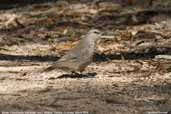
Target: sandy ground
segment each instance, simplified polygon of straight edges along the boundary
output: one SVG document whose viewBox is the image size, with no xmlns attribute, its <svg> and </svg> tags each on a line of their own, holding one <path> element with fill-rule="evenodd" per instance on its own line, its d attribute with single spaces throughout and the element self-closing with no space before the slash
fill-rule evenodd
<svg viewBox="0 0 171 114">
<path fill-rule="evenodd" d="M 60 70 L 56 70 L 49 72 L 43 73 L 39 72 L 39 70 L 47 67 L 48 63 L 46 62 L 32 62 L 28 61 L 22 63 L 18 61 L 3 61 L 3 64 L 7 67 L 1 66 L 0 69 L 0 110 L 3 111 L 62 111 L 66 112 L 69 111 L 77 112 L 75 111 L 85 111 L 91 114 L 121 114 L 125 113 L 130 114 L 135 113 L 140 114 L 150 112 L 160 111 L 165 112 L 171 110 L 171 75 L 170 70 L 166 69 L 160 70 L 160 66 L 167 64 L 166 60 L 157 60 L 110 60 L 101 62 L 97 61 L 88 66 L 83 75 L 79 76 L 75 76 Z"/>
<path fill-rule="evenodd" d="M 145 114 L 149 112 L 166 112 L 171 111 L 171 61 L 166 59 L 158 59 L 154 57 L 159 54 L 169 54 L 171 49 L 170 32 L 169 30 L 162 31 L 163 27 L 158 24 L 148 25 L 142 25 L 135 27 L 131 27 L 121 32 L 118 30 L 109 29 L 109 31 L 117 31 L 117 35 L 121 33 L 121 40 L 113 41 L 103 41 L 98 47 L 93 61 L 80 76 L 71 74 L 57 69 L 50 72 L 39 72 L 54 62 L 75 44 L 74 42 L 78 40 L 80 36 L 86 33 L 82 27 L 77 27 L 80 25 L 68 22 L 66 25 L 65 21 L 69 18 L 73 18 L 78 21 L 80 17 L 85 21 L 97 12 L 93 7 L 90 8 L 85 5 L 79 4 L 72 5 L 73 10 L 67 9 L 68 4 L 61 2 L 62 5 L 57 4 L 54 9 L 52 4 L 45 4 L 38 6 L 34 5 L 33 8 L 29 7 L 24 10 L 20 8 L 13 11 L 0 12 L 1 16 L 7 18 L 15 13 L 13 20 L 7 21 L 6 25 L 1 24 L 0 37 L 0 107 L 0 111 L 33 111 L 42 112 L 46 111 L 57 112 L 80 112 L 80 114 Z M 134 39 L 135 37 L 140 40 L 145 38 L 149 40 L 140 46 L 147 46 L 157 42 L 163 46 L 159 51 L 164 53 L 156 53 L 156 49 L 151 51 L 146 50 L 142 53 L 137 54 L 128 52 L 124 46 L 122 40 L 132 40 L 133 42 L 129 42 L 126 44 L 134 44 Z M 68 41 L 61 43 L 57 43 L 58 38 L 65 37 L 76 38 L 76 40 Z M 14 19 L 19 19 L 20 23 L 26 27 L 22 28 L 18 27 Z M 67 19 L 61 22 L 65 25 L 55 25 L 56 21 L 61 21 L 61 19 L 65 18 Z M 122 57 L 118 54 L 119 50 L 125 52 Z M 87 16 L 79 16 L 80 12 L 76 11 L 80 11 Z M 61 12 L 56 12 L 59 8 Z M 132 33 L 132 39 L 129 39 Z M 46 25 L 39 26 L 43 23 Z M 61 10 L 62 6 L 65 10 Z M 90 29 L 85 27 L 87 31 Z M 149 27 L 156 28 L 155 30 Z M 138 48 L 135 45 L 134 48 Z M 4 26 L 6 27 L 4 31 Z"/>
</svg>

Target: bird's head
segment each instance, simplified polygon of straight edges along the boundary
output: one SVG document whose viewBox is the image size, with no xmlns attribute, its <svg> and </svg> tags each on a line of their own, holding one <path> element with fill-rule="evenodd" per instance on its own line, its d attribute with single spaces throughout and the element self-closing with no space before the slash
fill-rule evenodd
<svg viewBox="0 0 171 114">
<path fill-rule="evenodd" d="M 87 38 L 91 38 L 90 39 L 95 41 L 101 37 L 102 32 L 100 30 L 96 29 L 93 29 L 89 31 L 87 35 Z"/>
<path fill-rule="evenodd" d="M 97 29 L 93 29 L 88 32 L 90 34 L 101 34 L 101 31 Z"/>
<path fill-rule="evenodd" d="M 95 42 L 99 39 L 112 39 L 115 37 L 112 35 L 105 35 L 108 34 L 97 29 L 93 29 L 89 31 L 86 36 L 89 41 Z"/>
</svg>

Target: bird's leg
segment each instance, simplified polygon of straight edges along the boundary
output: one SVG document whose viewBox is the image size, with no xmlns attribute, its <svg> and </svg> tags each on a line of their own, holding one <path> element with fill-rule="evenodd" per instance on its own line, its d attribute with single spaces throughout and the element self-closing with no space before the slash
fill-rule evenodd
<svg viewBox="0 0 171 114">
<path fill-rule="evenodd" d="M 85 75 L 85 72 L 83 71 L 79 71 L 79 75 L 81 76 Z"/>
<path fill-rule="evenodd" d="M 74 71 L 71 71 L 71 74 L 74 75 L 80 75 L 80 74 Z"/>
<path fill-rule="evenodd" d="M 80 70 L 77 74 L 80 76 L 83 74 L 82 70 L 81 72 Z"/>
<path fill-rule="evenodd" d="M 71 74 L 75 74 L 75 71 L 71 71 Z"/>
</svg>

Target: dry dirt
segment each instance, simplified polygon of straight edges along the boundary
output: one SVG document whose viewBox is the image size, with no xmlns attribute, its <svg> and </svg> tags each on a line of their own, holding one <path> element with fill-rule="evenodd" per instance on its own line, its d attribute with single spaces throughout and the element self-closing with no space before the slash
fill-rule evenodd
<svg viewBox="0 0 171 114">
<path fill-rule="evenodd" d="M 95 55 L 93 63 L 87 67 L 83 74 L 79 76 L 68 73 L 57 69 L 50 72 L 39 72 L 55 61 L 74 45 L 76 44 L 81 35 L 85 34 L 84 29 L 73 27 L 61 26 L 57 28 L 48 28 L 53 25 L 36 28 L 41 23 L 44 23 L 49 17 L 54 16 L 54 9 L 46 9 L 52 6 L 46 5 L 34 7 L 35 11 L 28 7 L 23 12 L 20 8 L 15 11 L 6 11 L 6 14 L 14 14 L 20 17 L 13 17 L 20 19 L 21 23 L 28 27 L 15 29 L 14 24 L 10 25 L 15 19 L 11 21 L 7 21 L 7 25 L 3 25 L 2 28 L 5 26 L 10 31 L 1 30 L 1 34 L 0 41 L 1 45 L 0 50 L 0 111 L 25 111 L 42 112 L 47 111 L 56 112 L 84 112 L 84 114 L 145 114 L 149 112 L 166 112 L 171 111 L 171 61 L 166 59 L 158 59 L 154 57 L 159 54 L 154 52 L 158 50 L 152 50 L 151 52 L 135 53 L 129 52 L 128 47 L 124 47 L 122 40 L 128 40 L 130 33 L 134 36 L 141 31 L 139 36 L 135 38 L 143 37 L 142 34 L 148 35 L 150 36 L 145 36 L 147 39 L 152 37 L 147 33 L 150 31 L 154 31 L 152 33 L 162 34 L 168 36 L 162 39 L 160 35 L 156 36 L 158 43 L 164 46 L 160 51 L 166 51 L 160 54 L 169 54 L 171 48 L 167 47 L 167 46 L 171 45 L 170 34 L 167 29 L 162 28 L 160 24 L 156 24 L 131 27 L 122 31 L 123 35 L 119 36 L 125 38 L 118 41 L 105 41 L 97 43 L 97 52 Z M 76 40 L 66 41 L 58 43 L 54 37 L 61 37 L 69 35 L 68 37 L 76 38 Z M 87 11 L 86 6 L 79 5 L 73 7 L 82 9 Z M 72 28 L 74 28 L 77 34 L 70 33 Z M 150 41 L 144 44 L 146 46 L 154 40 L 148 40 Z M 153 28 L 157 26 L 158 28 L 154 30 L 149 28 L 149 26 Z M 96 10 L 91 9 L 93 15 L 96 11 Z M 62 31 L 63 35 L 56 36 Z M 124 53 L 120 55 L 119 51 L 124 52 Z M 44 13 L 45 17 L 40 17 Z M 38 20 L 36 16 L 42 18 Z M 49 22 L 53 22 L 53 18 Z M 78 30 L 82 30 L 82 32 L 78 32 Z M 15 13 L 21 11 L 19 14 Z M 2 11 L 1 15 L 5 13 Z M 133 44 L 129 42 L 126 44 Z M 40 8 L 39 12 L 36 11 Z M 43 13 L 41 11 L 47 11 Z M 32 16 L 28 16 L 29 13 Z M 142 45 L 138 49 L 144 46 Z M 135 45 L 134 48 L 138 48 Z"/>
<path fill-rule="evenodd" d="M 11 57 L 12 58 L 17 60 L 11 60 L 10 61 L 10 57 L 7 57 L 8 60 L 1 60 L 0 75 L 0 111 L 63 111 L 86 111 L 92 114 L 122 114 L 124 113 L 129 114 L 135 113 L 139 114 L 146 113 L 150 111 L 160 111 L 165 112 L 171 110 L 171 77 L 170 68 L 165 68 L 161 67 L 169 64 L 170 66 L 170 61 L 164 60 L 151 59 L 139 60 L 99 60 L 95 61 L 90 65 L 88 66 L 83 75 L 79 76 L 70 75 L 70 74 L 59 70 L 55 70 L 50 72 L 44 73 L 39 72 L 41 69 L 46 68 L 49 63 L 45 62 L 40 62 L 33 58 L 30 61 L 31 56 L 19 57 L 24 54 L 20 53 L 22 54 Z M 25 50 L 21 45 L 20 50 Z"/>
</svg>

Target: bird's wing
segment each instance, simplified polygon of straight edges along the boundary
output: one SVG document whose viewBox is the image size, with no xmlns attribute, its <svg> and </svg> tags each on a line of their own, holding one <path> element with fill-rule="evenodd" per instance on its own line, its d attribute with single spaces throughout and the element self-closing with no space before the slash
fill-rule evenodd
<svg viewBox="0 0 171 114">
<path fill-rule="evenodd" d="M 62 58 L 58 60 L 58 62 L 62 62 L 69 61 L 67 62 L 71 61 L 69 62 L 75 61 L 79 59 L 79 55 L 78 55 L 74 53 L 68 52 L 70 53 L 68 53 L 62 57 Z"/>
<path fill-rule="evenodd" d="M 62 57 L 59 61 L 70 61 L 68 60 L 73 61 L 78 60 L 83 56 L 80 54 L 83 54 L 83 51 L 84 47 L 81 43 L 80 41 L 77 46 L 73 48 Z"/>
</svg>

